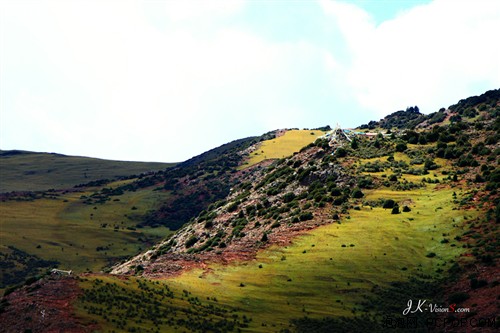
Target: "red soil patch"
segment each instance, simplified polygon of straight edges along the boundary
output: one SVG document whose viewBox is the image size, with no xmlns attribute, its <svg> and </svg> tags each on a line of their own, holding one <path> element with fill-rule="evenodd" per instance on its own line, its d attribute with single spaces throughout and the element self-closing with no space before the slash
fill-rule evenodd
<svg viewBox="0 0 500 333">
<path fill-rule="evenodd" d="M 457 327 L 452 328 L 452 332 L 498 332 L 498 328 L 492 327 L 477 327 L 473 329 L 472 324 L 476 324 L 483 320 L 494 320 L 496 317 L 496 323 L 498 326 L 500 301 L 498 298 L 500 294 L 500 285 L 498 284 L 500 276 L 500 268 L 497 262 L 497 266 L 487 266 L 475 265 L 469 268 L 467 273 L 463 274 L 460 280 L 455 283 L 445 291 L 448 296 L 454 293 L 461 292 L 465 292 L 471 297 L 456 307 L 469 308 L 471 312 L 459 313 L 453 313 L 454 317 L 459 320 L 462 319 L 465 324 L 459 325 L 457 320 L 453 322 Z M 473 273 L 476 275 L 478 280 L 485 280 L 489 284 L 475 289 L 471 288 L 471 282 L 468 275 Z"/>
<path fill-rule="evenodd" d="M 235 239 L 223 249 L 195 254 L 177 253 L 166 253 L 144 267 L 144 277 L 160 279 L 175 277 L 180 275 L 184 272 L 196 268 L 200 268 L 204 270 L 203 275 L 209 274 L 212 270 L 208 265 L 215 263 L 226 265 L 241 262 L 247 262 L 255 259 L 258 251 L 273 245 L 286 246 L 292 243 L 293 239 L 300 235 L 312 230 L 322 225 L 333 223 L 328 217 L 326 211 L 320 211 L 316 214 L 315 219 L 299 223 L 291 227 L 284 225 L 275 229 L 276 231 L 268 235 L 269 239 L 267 243 L 259 243 L 262 231 L 255 234 L 248 233 L 246 237 L 239 239 Z"/>
<path fill-rule="evenodd" d="M 0 315 L 0 332 L 10 333 L 31 330 L 31 332 L 56 333 L 70 332 L 77 333 L 85 333 L 94 331 L 97 327 L 88 323 L 84 323 L 74 314 L 74 310 L 72 304 L 81 293 L 77 279 L 68 277 L 63 277 L 59 278 L 50 278 L 41 280 L 13 292 L 2 299 L 2 303 L 7 305 Z"/>
</svg>

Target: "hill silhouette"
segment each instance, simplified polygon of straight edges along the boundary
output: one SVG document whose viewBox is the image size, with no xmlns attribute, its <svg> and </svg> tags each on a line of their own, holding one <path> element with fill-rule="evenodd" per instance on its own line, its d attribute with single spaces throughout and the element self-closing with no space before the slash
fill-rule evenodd
<svg viewBox="0 0 500 333">
<path fill-rule="evenodd" d="M 448 312 L 421 311 L 411 323 L 416 331 L 440 331 L 462 321 L 468 325 L 483 318 L 481 332 L 493 332 L 497 329 L 498 261 L 499 185 L 500 89 L 462 100 L 446 109 L 425 116 L 414 106 L 353 130 L 335 129 L 302 149 L 282 158 L 270 159 L 245 167 L 250 156 L 283 131 L 235 141 L 167 169 L 117 180 L 77 187 L 78 193 L 59 191 L 6 195 L 1 210 L 21 212 L 21 207 L 53 206 L 58 209 L 57 217 L 72 218 L 81 225 L 92 225 L 97 217 L 117 218 L 114 228 L 100 227 L 103 237 L 116 234 L 143 238 L 147 232 L 170 229 L 161 240 L 145 242 L 128 258 L 110 263 L 103 273 L 87 273 L 74 277 L 44 275 L 44 266 L 32 271 L 39 276 L 26 280 L 24 286 L 10 287 L 2 301 L 0 317 L 6 328 L 44 330 L 37 313 L 30 306 L 37 295 L 42 295 L 48 304 L 55 289 L 67 290 L 76 310 L 65 315 L 76 327 L 119 332 L 183 331 L 204 332 L 305 332 L 406 330 L 403 312 L 409 301 L 426 300 L 426 304 L 436 304 Z M 51 256 L 26 246 L 22 237 L 11 237 L 5 255 L 10 260 L 5 272 L 12 274 L 22 268 L 21 261 L 31 259 L 40 265 L 50 265 Z M 84 253 L 89 259 L 115 250 L 115 239 Z M 2 222 L 14 232 L 20 226 L 12 216 Z M 50 249 L 56 237 L 42 243 L 42 249 Z M 24 310 L 32 320 L 16 318 Z M 460 308 L 463 312 L 451 312 L 450 307 Z M 444 326 L 429 325 L 441 321 Z"/>
</svg>

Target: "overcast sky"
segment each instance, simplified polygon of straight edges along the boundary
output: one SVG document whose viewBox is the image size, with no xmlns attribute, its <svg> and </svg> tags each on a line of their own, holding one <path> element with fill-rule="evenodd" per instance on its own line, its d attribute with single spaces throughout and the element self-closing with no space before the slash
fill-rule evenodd
<svg viewBox="0 0 500 333">
<path fill-rule="evenodd" d="M 310 128 L 339 123 L 345 127 L 354 127 L 416 104 L 423 113 L 431 113 L 467 97 L 500 87 L 500 1 L 239 1 L 44 1 L 0 0 L 0 149 L 20 149 L 124 160 L 161 161 L 181 161 L 232 140 L 261 134 L 274 129 L 295 127 Z"/>
</svg>

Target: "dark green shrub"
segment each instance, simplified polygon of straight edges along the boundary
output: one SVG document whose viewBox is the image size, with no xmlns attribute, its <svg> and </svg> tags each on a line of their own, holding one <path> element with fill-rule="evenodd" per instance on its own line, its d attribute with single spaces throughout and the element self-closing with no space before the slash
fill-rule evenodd
<svg viewBox="0 0 500 333">
<path fill-rule="evenodd" d="M 336 187 L 335 187 L 331 189 L 330 194 L 333 196 L 341 196 L 342 194 L 342 192 L 340 188 Z"/>
<path fill-rule="evenodd" d="M 351 148 L 355 150 L 359 147 L 358 141 L 355 137 L 351 142 Z"/>
<path fill-rule="evenodd" d="M 479 258 L 483 263 L 488 264 L 488 265 L 493 263 L 493 256 L 490 254 L 484 254 L 486 255 L 481 255 Z"/>
<path fill-rule="evenodd" d="M 474 182 L 479 183 L 485 182 L 485 180 L 480 174 L 476 174 L 474 181 Z"/>
<path fill-rule="evenodd" d="M 430 170 L 434 170 L 440 167 L 431 159 L 426 159 L 426 160 L 424 165 L 425 169 Z"/>
<path fill-rule="evenodd" d="M 470 298 L 469 294 L 468 294 L 464 292 L 457 292 L 452 294 L 451 294 L 448 299 L 450 303 L 461 303 Z"/>
<path fill-rule="evenodd" d="M 372 188 L 374 184 L 373 183 L 373 179 L 370 177 L 365 177 L 358 180 L 358 186 L 361 188 Z"/>
<path fill-rule="evenodd" d="M 353 190 L 352 195 L 353 198 L 361 198 L 365 195 L 364 194 L 361 190 L 362 189 L 357 188 Z"/>
<path fill-rule="evenodd" d="M 321 192 L 317 192 L 313 195 L 315 196 L 313 197 L 315 202 L 319 202 L 323 200 L 324 197 L 322 193 Z"/>
<path fill-rule="evenodd" d="M 28 286 L 29 285 L 33 284 L 34 282 L 38 281 L 39 277 L 30 277 L 26 279 L 24 283 L 24 284 Z"/>
<path fill-rule="evenodd" d="M 190 237 L 185 243 L 186 248 L 190 248 L 191 247 L 198 242 L 199 239 L 194 235 Z"/>
<path fill-rule="evenodd" d="M 393 208 L 395 205 L 396 204 L 394 200 L 390 199 L 386 199 L 388 200 L 385 200 L 383 204 L 383 208 L 388 209 Z"/>
<path fill-rule="evenodd" d="M 313 214 L 310 212 L 302 212 L 299 217 L 300 221 L 305 221 L 313 219 Z"/>
<path fill-rule="evenodd" d="M 337 206 L 341 205 L 348 200 L 347 199 L 344 195 L 337 197 L 333 200 L 333 204 Z"/>
<path fill-rule="evenodd" d="M 294 200 L 296 196 L 295 195 L 293 192 L 288 192 L 290 193 L 286 193 L 283 197 L 283 201 L 286 203 L 290 202 Z"/>
<path fill-rule="evenodd" d="M 347 150 L 341 147 L 339 147 L 335 152 L 335 156 L 339 157 L 343 157 L 347 156 Z"/>
<path fill-rule="evenodd" d="M 436 112 L 432 114 L 431 113 L 432 117 L 429 119 L 429 123 L 432 124 L 433 124 L 444 121 L 445 117 L 446 119 L 446 114 L 443 112 Z"/>
<path fill-rule="evenodd" d="M 404 152 L 407 148 L 407 147 L 406 143 L 402 142 L 399 143 L 395 145 L 397 146 L 395 148 L 397 152 Z"/>
<path fill-rule="evenodd" d="M 278 188 L 273 188 L 269 189 L 266 193 L 267 195 L 272 196 L 276 195 L 280 193 L 280 189 Z"/>
<path fill-rule="evenodd" d="M 228 206 L 227 210 L 228 212 L 232 212 L 236 211 L 237 207 L 238 209 L 239 204 L 238 202 L 234 202 Z"/>
<path fill-rule="evenodd" d="M 471 288 L 474 289 L 480 288 L 488 285 L 488 283 L 487 281 L 482 279 L 480 280 L 479 280 L 476 278 L 472 278 L 470 281 Z"/>
<path fill-rule="evenodd" d="M 297 178 L 297 179 L 299 182 L 303 182 L 308 177 L 311 172 L 311 169 L 307 168 L 308 169 L 301 170 L 301 168 L 299 168 L 298 171 L 299 172 Z"/>
<path fill-rule="evenodd" d="M 459 167 L 464 167 L 469 166 L 474 167 L 479 165 L 479 164 L 475 158 L 470 154 L 468 154 L 465 156 L 460 157 L 457 163 Z"/>
</svg>

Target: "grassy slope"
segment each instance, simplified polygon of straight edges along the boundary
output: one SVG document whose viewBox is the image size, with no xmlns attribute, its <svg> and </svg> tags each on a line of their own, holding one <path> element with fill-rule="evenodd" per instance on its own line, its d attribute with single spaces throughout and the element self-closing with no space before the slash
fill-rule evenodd
<svg viewBox="0 0 500 333">
<path fill-rule="evenodd" d="M 466 230 L 465 221 L 474 219 L 480 212 L 455 209 L 453 193 L 457 190 L 447 185 L 428 184 L 424 187 L 408 191 L 397 191 L 384 187 L 364 191 L 365 196 L 354 203 L 361 210 L 350 210 L 350 216 L 339 223 L 334 222 L 303 234 L 286 247 L 272 247 L 258 253 L 257 260 L 228 265 L 208 264 L 206 268 L 188 271 L 177 277 L 162 281 L 177 293 L 187 290 L 201 299 L 217 297 L 218 304 L 235 310 L 240 317 L 244 314 L 253 319 L 243 331 L 256 332 L 276 331 L 288 327 L 291 319 L 303 317 L 320 318 L 327 316 L 352 316 L 361 310 L 361 302 L 374 295 L 372 291 L 374 286 L 387 287 L 395 281 L 405 282 L 417 274 L 439 277 L 464 250 L 461 243 L 455 241 L 455 236 L 462 236 Z M 420 183 L 423 178 L 444 179 L 443 171 L 449 171 L 449 161 L 435 158 L 441 169 L 427 175 L 403 175 L 399 180 Z M 407 204 L 412 211 L 399 214 L 391 214 L 391 209 L 364 206 L 362 202 L 375 202 L 381 199 L 394 199 L 402 207 Z M 410 162 L 409 157 L 403 153 L 394 153 L 395 161 Z M 370 162 L 385 161 L 387 157 L 371 159 L 359 159 L 358 166 Z M 118 329 L 114 324 L 100 321 L 104 326 L 104 331 Z M 153 322 L 144 321 L 141 325 L 144 329 L 155 327 Z M 177 330 L 166 324 L 157 326 L 163 331 Z M 370 174 L 379 178 L 385 173 L 392 174 L 390 170 Z M 117 309 L 109 311 L 118 318 L 120 313 Z M 407 299 L 401 299 L 400 309 L 404 308 Z M 79 304 L 80 313 L 85 316 L 85 309 Z M 190 304 L 182 304 L 180 308 L 189 309 Z M 433 258 L 426 257 L 431 253 L 435 254 Z M 217 319 L 207 314 L 206 318 Z M 91 319 L 100 318 L 92 314 Z M 132 320 L 127 325 L 134 325 Z"/>
<path fill-rule="evenodd" d="M 84 291 L 84 295 L 77 303 L 77 314 L 89 321 L 96 321 L 100 323 L 100 332 L 198 332 L 202 326 L 201 332 L 229 329 L 236 332 L 236 328 L 247 326 L 244 315 L 229 307 L 220 303 L 215 297 L 210 298 L 200 297 L 186 290 L 173 289 L 167 284 L 162 281 L 151 281 L 134 278 L 125 278 L 119 279 L 109 276 L 90 276 L 82 279 L 80 285 Z M 102 314 L 106 314 L 106 320 L 102 321 Z M 96 305 L 95 300 L 101 301 Z"/>
<path fill-rule="evenodd" d="M 289 320 L 306 315 L 311 318 L 320 318 L 326 316 L 351 316 L 360 309 L 359 304 L 372 294 L 371 290 L 375 286 L 387 287 L 393 281 L 407 281 L 409 277 L 419 274 L 437 276 L 436 270 L 449 268 L 450 260 L 457 257 L 463 250 L 453 238 L 464 233 L 462 225 L 465 219 L 473 219 L 478 212 L 454 210 L 451 203 L 453 190 L 449 188 L 439 188 L 434 185 L 429 185 L 424 189 L 412 191 L 371 190 L 366 193 L 366 199 L 392 198 L 400 202 L 411 200 L 411 212 L 394 215 L 387 209 L 363 206 L 360 211 L 352 211 L 350 219 L 320 227 L 295 239 L 291 245 L 284 248 L 272 247 L 258 253 L 257 259 L 251 262 L 236 263 L 229 265 L 209 264 L 205 270 L 195 269 L 176 277 L 161 282 L 161 287 L 165 282 L 178 296 L 185 289 L 206 305 L 213 304 L 212 298 L 216 296 L 218 306 L 233 309 L 240 318 L 245 315 L 253 320 L 242 331 L 255 332 L 269 332 L 288 327 Z M 85 314 L 92 302 L 80 302 L 78 306 L 81 315 L 90 319 L 99 319 L 99 316 Z M 171 304 L 161 303 L 163 307 L 187 310 L 193 306 L 185 301 Z M 133 320 L 127 320 L 128 327 L 135 326 L 148 329 L 156 326 L 152 321 L 144 320 L 139 325 Z M 120 331 L 114 324 L 100 320 L 105 332 L 112 330 Z M 120 309 L 107 310 L 109 318 L 120 317 Z M 158 326 L 163 331 L 179 331 L 165 323 Z M 219 317 L 206 313 L 203 318 L 215 320 Z M 117 283 L 121 286 L 124 282 L 108 277 L 110 283 Z M 132 282 L 128 282 L 129 286 L 124 288 L 129 292 L 135 288 Z M 88 281 L 81 285 L 86 289 L 92 289 Z M 425 256 L 432 252 L 436 254 L 433 259 Z M 443 238 L 449 239 L 450 243 L 441 243 Z M 402 310 L 407 300 L 401 300 Z"/>
<path fill-rule="evenodd" d="M 155 327 L 164 331 L 195 331 L 166 323 L 155 323 L 148 319 L 124 313 L 109 302 L 113 297 L 122 296 L 130 302 L 151 312 L 155 303 L 165 312 L 158 314 L 157 318 L 167 318 L 166 312 L 176 311 L 175 320 L 203 321 L 218 318 L 207 311 L 197 317 L 195 304 L 188 297 L 198 297 L 204 305 L 217 305 L 233 309 L 240 319 L 243 314 L 252 318 L 248 328 L 242 327 L 244 331 L 261 332 L 275 331 L 288 327 L 290 319 L 306 316 L 314 318 L 329 316 L 351 316 L 361 308 L 359 304 L 368 296 L 372 296 L 372 287 L 377 286 L 387 287 L 393 281 L 406 281 L 417 274 L 437 276 L 441 270 L 446 271 L 452 260 L 465 251 L 455 237 L 463 235 L 469 228 L 466 224 L 483 212 L 471 210 L 456 210 L 453 203 L 454 188 L 449 185 L 439 185 L 427 184 L 424 188 L 408 191 L 396 191 L 386 188 L 371 190 L 364 189 L 365 197 L 355 203 L 361 210 L 350 210 L 350 219 L 343 219 L 341 224 L 333 223 L 308 232 L 297 238 L 286 248 L 271 247 L 258 253 L 257 261 L 235 263 L 226 266 L 207 263 L 205 270 L 197 269 L 186 272 L 180 276 L 153 284 L 145 279 L 101 278 L 106 282 L 116 284 L 122 288 L 113 293 L 103 291 L 101 301 L 95 302 L 89 299 L 80 300 L 77 305 L 80 314 L 103 325 L 103 331 L 129 331 L 116 326 L 111 320 L 122 319 L 128 327 L 135 326 L 144 330 Z M 411 206 L 411 212 L 394 215 L 388 210 L 376 207 L 362 206 L 363 201 L 375 201 L 389 198 L 394 199 L 402 205 Z M 424 177 L 443 180 L 442 169 L 425 176 L 404 174 L 400 179 L 419 183 Z M 179 300 L 172 302 L 161 297 L 160 291 L 166 283 Z M 100 277 L 91 277 L 81 285 L 86 290 L 97 291 Z M 92 305 L 101 308 L 106 316 L 87 313 Z M 394 153 L 395 160 L 410 162 L 410 158 L 402 153 Z M 145 293 L 138 283 L 148 283 L 153 291 Z M 398 299 L 402 304 L 395 304 L 399 311 L 406 306 L 407 299 Z M 446 167 L 449 161 L 435 158 L 435 162 Z M 381 159 L 360 160 L 361 164 L 368 161 L 385 160 Z M 192 296 L 183 295 L 183 290 L 190 291 Z M 383 172 L 369 173 L 380 177 Z M 129 297 L 131 293 L 135 294 L 133 302 Z"/>
<path fill-rule="evenodd" d="M 397 191 L 384 186 L 374 189 L 363 189 L 365 196 L 352 203 L 361 209 L 349 209 L 349 218 L 344 218 L 340 224 L 335 222 L 304 233 L 286 247 L 272 247 L 259 252 L 256 260 L 225 265 L 209 263 L 202 269 L 192 269 L 179 276 L 162 281 L 177 294 L 186 289 L 208 305 L 215 296 L 219 304 L 233 309 L 240 317 L 244 314 L 253 320 L 241 330 L 249 332 L 275 332 L 288 328 L 291 320 L 305 316 L 312 318 L 351 316 L 364 312 L 362 303 L 375 295 L 373 291 L 376 286 L 388 291 L 394 282 L 408 283 L 413 276 L 426 276 L 428 280 L 439 279 L 466 250 L 464 243 L 455 240 L 474 228 L 473 220 L 482 217 L 483 211 L 457 209 L 457 199 L 467 195 L 445 179 L 453 167 L 450 161 L 436 157 L 434 161 L 441 167 L 425 175 L 401 174 L 397 180 L 421 184 L 423 179 L 439 180 L 441 184 L 429 184 L 413 190 Z M 362 202 L 376 202 L 384 199 L 394 199 L 401 208 L 406 204 L 412 211 L 399 214 L 391 214 L 391 209 L 366 206 Z M 142 329 L 158 328 L 162 331 L 180 331 L 167 324 L 156 325 L 150 321 L 142 321 Z M 103 321 L 101 316 L 90 316 L 103 324 L 104 332 L 113 330 L 120 331 L 113 323 Z M 395 171 L 389 168 L 379 172 L 363 173 L 382 180 Z M 408 296 L 391 299 L 398 312 L 405 308 Z M 372 159 L 357 159 L 356 166 L 387 160 L 386 156 Z M 393 153 L 395 161 L 410 163 L 412 159 L 406 153 Z M 409 149 L 423 151 L 435 144 L 423 145 L 409 145 Z M 114 308 L 107 311 L 119 318 L 119 312 Z M 81 303 L 79 303 L 80 314 L 88 316 Z M 191 308 L 191 304 L 182 304 L 181 309 Z M 129 320 L 126 325 L 135 326 L 134 320 Z M 207 313 L 204 319 L 216 319 Z M 416 297 L 411 288 L 407 295 Z M 412 165 L 418 169 L 424 165 Z M 425 294 L 424 299 L 434 295 Z"/>
<path fill-rule="evenodd" d="M 429 189 L 409 192 L 375 191 L 368 193 L 367 198 L 374 199 L 379 197 L 393 198 L 399 201 L 411 199 L 414 203 L 412 212 L 395 215 L 390 214 L 390 210 L 365 207 L 360 211 L 353 211 L 350 219 L 341 224 L 331 224 L 317 229 L 300 237 L 288 248 L 271 248 L 260 253 L 256 262 L 227 266 L 210 266 L 215 271 L 200 279 L 201 271 L 192 271 L 169 281 L 174 286 L 191 290 L 194 294 L 215 295 L 226 303 L 249 312 L 256 323 L 278 323 L 286 325 L 291 318 L 303 316 L 350 315 L 352 308 L 366 296 L 374 285 L 384 286 L 393 281 L 404 281 L 414 273 L 434 274 L 439 265 L 444 269 L 447 261 L 460 254 L 462 248 L 452 247 L 453 242 L 446 244 L 440 243 L 445 233 L 451 239 L 462 232 L 459 227 L 465 216 L 470 217 L 475 214 L 451 209 L 452 190 L 437 191 L 429 187 Z M 438 255 L 431 260 L 425 256 L 432 251 Z M 252 331 L 268 331 L 256 325 Z M 240 288 L 240 282 L 246 286 Z"/>
<path fill-rule="evenodd" d="M 59 261 L 61 269 L 70 269 L 80 273 L 86 270 L 97 271 L 121 257 L 127 257 L 143 249 L 146 243 L 151 244 L 171 233 L 166 227 L 131 230 L 126 227 L 134 228 L 137 223 L 133 218 L 134 215 L 144 214 L 155 207 L 169 196 L 169 192 L 155 191 L 151 187 L 135 192 L 127 192 L 103 204 L 87 204 L 81 196 L 90 196 L 93 192 L 88 189 L 84 192 L 68 193 L 52 198 L 43 198 L 30 201 L 22 201 L 8 200 L 0 203 L 0 246 L 13 246 L 30 254 L 34 254 L 43 259 Z M 102 251 L 97 251 L 97 247 L 103 247 Z M 113 187 L 114 183 L 106 186 Z"/>
<path fill-rule="evenodd" d="M 32 191 L 45 190 L 53 188 L 60 189 L 69 188 L 75 185 L 101 179 L 113 178 L 117 176 L 128 176 L 145 172 L 164 169 L 175 164 L 169 163 L 154 163 L 115 161 L 84 157 L 68 156 L 56 154 L 28 152 L 20 151 L 0 151 L 0 193 L 12 191 Z"/>
<path fill-rule="evenodd" d="M 325 132 L 318 130 L 290 130 L 280 137 L 262 142 L 257 148 L 255 152 L 253 152 L 248 160 L 243 166 L 248 167 L 267 159 L 278 159 L 290 156 L 295 152 L 297 152 L 302 148 L 315 141 L 319 137 L 325 134 Z"/>
<path fill-rule="evenodd" d="M 154 215 L 156 224 L 164 225 L 171 214 L 168 210 L 165 216 L 156 217 L 155 212 L 162 211 L 163 205 L 178 209 L 180 205 L 176 200 L 185 205 L 184 210 L 194 209 L 189 206 L 197 204 L 203 208 L 204 201 L 196 194 L 205 196 L 205 202 L 225 189 L 220 184 L 228 179 L 219 180 L 212 177 L 206 181 L 197 179 L 197 186 L 192 186 L 184 190 L 183 183 L 179 185 L 179 179 L 187 175 L 192 176 L 202 171 L 218 173 L 229 172 L 233 162 L 236 166 L 238 155 L 234 152 L 253 141 L 253 137 L 229 143 L 180 164 L 178 168 L 148 176 L 117 181 L 98 186 L 73 188 L 69 190 L 49 191 L 34 193 L 21 193 L 2 196 L 0 203 L 0 259 L 5 259 L 0 276 L 0 293 L 2 287 L 23 282 L 26 278 L 43 272 L 54 264 L 45 260 L 58 261 L 61 268 L 77 272 L 98 271 L 122 259 L 135 254 L 157 242 L 171 233 L 168 227 L 150 227 L 144 221 Z M 107 168 L 113 168 L 113 176 L 123 172 L 133 173 L 137 170 L 125 167 L 136 165 L 146 172 L 145 166 L 169 166 L 165 164 L 135 163 L 105 161 L 83 158 L 76 158 L 47 154 L 38 154 L 40 158 L 59 162 L 59 169 L 68 172 L 74 167 L 76 175 L 87 167 L 98 167 L 97 161 Z M 4 153 L 5 160 L 13 157 L 12 166 L 17 158 L 29 157 L 31 162 L 35 160 L 32 153 Z M 169 180 L 176 193 L 172 196 L 171 191 L 163 190 L 165 180 Z M 182 216 L 174 216 L 175 223 L 183 223 Z M 17 180 L 22 183 L 29 182 L 26 175 Z M 220 164 L 217 159 L 222 159 L 225 169 L 217 168 Z M 76 182 L 77 178 L 67 177 L 68 182 Z M 136 227 L 140 224 L 146 227 Z"/>
</svg>

